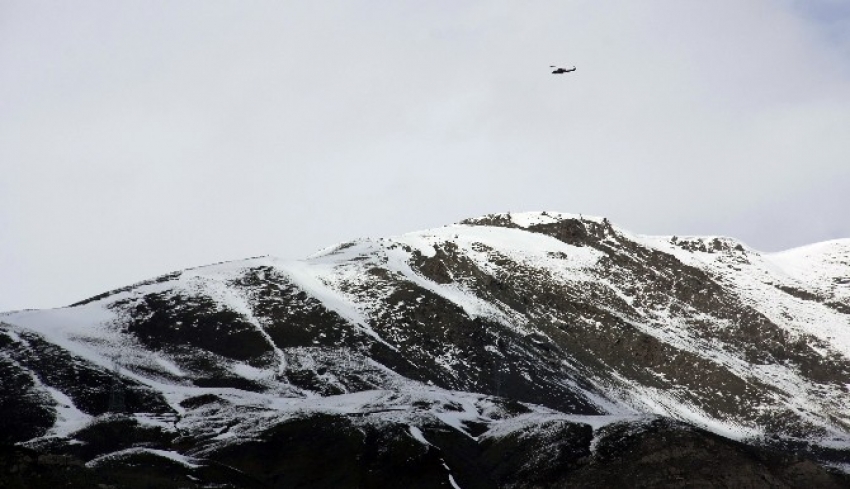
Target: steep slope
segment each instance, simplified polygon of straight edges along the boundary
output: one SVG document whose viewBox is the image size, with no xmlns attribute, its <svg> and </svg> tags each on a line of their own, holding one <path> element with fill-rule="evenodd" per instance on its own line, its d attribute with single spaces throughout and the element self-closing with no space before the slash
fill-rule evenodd
<svg viewBox="0 0 850 489">
<path fill-rule="evenodd" d="M 549 473 L 534 468 L 533 452 L 543 446 L 565 455 L 544 464 L 559 471 L 533 483 L 543 487 L 574 483 L 611 484 L 597 471 L 611 463 L 643 468 L 641 459 L 607 458 L 596 451 L 609 426 L 627 426 L 641 451 L 666 437 L 703 450 L 724 449 L 754 474 L 772 474 L 776 483 L 794 487 L 799 475 L 777 471 L 784 453 L 806 453 L 835 468 L 850 466 L 850 240 L 831 241 L 777 254 L 762 254 L 728 238 L 649 237 L 630 234 L 603 219 L 555 213 L 493 214 L 450 226 L 388 238 L 359 240 L 330 248 L 302 261 L 290 262 L 264 257 L 186 270 L 101 295 L 66 308 L 0 314 L 0 431 L 3 441 L 76 457 L 96 471 L 126 457 L 157 456 L 187 470 L 213 463 L 223 468 L 205 480 L 235 482 L 233 468 L 260 484 L 311 485 L 307 451 L 269 462 L 275 469 L 267 474 L 256 459 L 269 447 L 317 432 L 315 454 L 345 439 L 343 446 L 392 446 L 393 455 L 344 449 L 338 457 L 373 461 L 375 473 L 418 474 L 404 460 L 419 460 L 421 488 L 462 483 L 460 487 L 522 487 L 535 477 L 513 478 L 517 474 Z M 498 467 L 500 442 L 521 454 L 513 472 L 503 475 Z M 382 486 L 352 465 L 337 486 Z M 117 365 L 126 416 L 108 415 Z M 100 440 L 114 425 L 133 435 L 117 445 Z M 650 429 L 655 418 L 683 421 Z M 812 467 L 806 477 L 832 477 Z"/>
</svg>

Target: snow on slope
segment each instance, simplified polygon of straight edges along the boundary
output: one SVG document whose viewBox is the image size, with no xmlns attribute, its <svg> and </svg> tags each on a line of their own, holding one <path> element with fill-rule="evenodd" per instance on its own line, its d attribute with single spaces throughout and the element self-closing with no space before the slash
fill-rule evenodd
<svg viewBox="0 0 850 489">
<path fill-rule="evenodd" d="M 732 287 L 748 304 L 766 315 L 775 323 L 795 333 L 810 334 L 831 345 L 850 360 L 850 317 L 818 301 L 809 300 L 785 292 L 781 287 L 799 288 L 804 292 L 809 291 L 822 292 L 828 297 L 846 300 L 850 293 L 850 240 L 839 240 L 811 245 L 774 254 L 762 254 L 728 238 L 722 238 L 726 244 L 741 245 L 741 252 L 718 252 L 688 251 L 672 243 L 669 237 L 650 237 L 644 236 L 639 238 L 643 243 L 673 255 L 684 263 L 702 268 L 731 283 Z M 719 238 L 689 238 L 709 243 Z"/>
<path fill-rule="evenodd" d="M 145 284 L 75 307 L 0 315 L 0 320 L 13 325 L 11 332 L 30 331 L 102 368 L 111 369 L 113 357 L 120 357 L 128 376 L 165 394 L 175 411 L 183 413 L 182 400 L 213 392 L 239 406 L 268 406 L 270 417 L 306 409 L 353 411 L 368 403 L 387 405 L 396 402 L 372 393 L 356 393 L 337 398 L 318 398 L 296 387 L 281 387 L 272 397 L 233 389 L 200 388 L 181 378 L 182 370 L 166 353 L 150 351 L 121 329 L 122 316 L 110 305 L 127 299 L 164 291 L 209 297 L 220 307 L 239 313 L 269 342 L 278 363 L 269 373 L 245 363 L 231 362 L 229 370 L 251 380 L 265 378 L 270 382 L 286 370 L 288 352 L 276 346 L 261 321 L 255 318 L 248 298 L 231 284 L 251 268 L 270 267 L 288 278 L 297 287 L 345 320 L 352 327 L 391 349 L 398 347 L 371 327 L 370 318 L 378 313 L 393 290 L 369 288 L 368 270 L 380 268 L 456 304 L 471 318 L 485 317 L 525 335 L 536 332 L 528 317 L 502 303 L 487 301 L 461 279 L 440 284 L 418 272 L 411 264 L 414 257 L 433 257 L 448 243 L 483 271 L 496 276 L 502 268 L 493 260 L 494 253 L 539 273 L 541 277 L 565 288 L 600 283 L 629 305 L 633 299 L 624 285 L 610 281 L 600 275 L 599 264 L 606 254 L 593 247 L 571 245 L 546 234 L 528 231 L 530 227 L 557 223 L 569 219 L 598 224 L 608 223 L 602 218 L 555 213 L 498 214 L 509 226 L 476 225 L 475 221 L 383 239 L 366 239 L 329 248 L 305 260 L 288 262 L 268 257 L 190 269 L 166 281 Z M 835 350 L 850 360 L 850 316 L 806 294 L 846 304 L 850 294 L 850 239 L 821 243 L 776 254 L 761 254 L 727 238 L 681 238 L 640 236 L 612 227 L 621 237 L 665 253 L 718 279 L 743 301 L 792 334 L 810 335 L 823 343 L 824 356 Z M 850 422 L 850 408 L 846 392 L 835 386 L 815 385 L 785 365 L 753 365 L 734 353 L 734 349 L 698 338 L 682 323 L 661 311 L 649 311 L 639 320 L 629 320 L 637 329 L 675 347 L 704 357 L 743 378 L 757 377 L 785 397 L 780 401 L 792 410 L 812 413 L 812 423 L 822 425 L 832 440 L 849 441 L 844 430 L 822 420 L 830 416 Z M 633 409 L 675 417 L 737 439 L 759 435 L 758 427 L 712 417 L 697 406 L 681 399 L 674 390 L 658 389 L 626 379 L 599 404 L 621 416 Z M 460 431 L 472 410 L 469 398 L 460 414 L 437 412 L 433 416 Z M 456 351 L 440 361 L 449 369 L 469 367 Z M 396 376 L 396 386 L 423 394 L 428 388 Z M 141 368 L 163 374 L 159 378 L 140 374 Z M 189 418 L 184 423 L 206 422 Z"/>
<path fill-rule="evenodd" d="M 527 320 L 520 315 L 483 300 L 459 283 L 439 284 L 415 272 L 410 265 L 411 255 L 417 252 L 426 257 L 433 257 L 436 253 L 434 245 L 449 242 L 457 246 L 462 254 L 470 258 L 483 270 L 492 271 L 494 266 L 486 252 L 482 248 L 498 250 L 517 262 L 549 271 L 564 281 L 578 282 L 591 280 L 592 276 L 583 271 L 594 266 L 601 255 L 598 251 L 569 245 L 549 236 L 507 228 L 460 225 L 454 225 L 377 240 L 363 240 L 353 243 L 342 250 L 336 249 L 312 257 L 299 266 L 314 270 L 324 283 L 339 289 L 347 283 L 361 281 L 369 267 L 381 266 L 418 285 L 460 306 L 471 317 L 487 317 L 512 327 L 522 327 Z M 357 297 L 342 293 L 346 306 L 356 310 L 361 314 L 367 314 L 382 305 L 381 296 Z M 567 260 L 552 258 L 558 253 L 565 255 Z M 279 269 L 288 270 L 292 265 L 279 264 Z M 382 291 L 384 297 L 393 291 Z M 357 315 L 357 321 L 363 321 L 361 316 Z"/>
<path fill-rule="evenodd" d="M 719 279 L 746 304 L 763 314 L 773 323 L 800 338 L 813 337 L 820 341 L 820 345 L 811 345 L 826 358 L 837 353 L 850 360 L 850 316 L 806 295 L 808 291 L 822 291 L 827 296 L 841 297 L 835 290 L 850 273 L 850 240 L 841 240 L 817 244 L 773 254 L 762 254 L 730 238 L 700 237 L 668 237 L 634 236 L 635 240 L 676 257 L 682 262 L 707 271 L 710 275 Z M 809 417 L 810 421 L 827 430 L 823 442 L 847 447 L 850 442 L 846 429 L 850 416 L 850 403 L 847 396 L 850 386 L 818 384 L 802 377 L 795 369 L 783 364 L 759 365 L 750 363 L 730 352 L 731 348 L 718 348 L 718 344 L 708 344 L 690 337 L 685 328 L 646 328 L 649 333 L 662 337 L 665 341 L 712 358 L 742 378 L 752 378 L 771 386 L 783 394 L 779 402 L 795 412 L 821 414 L 823 418 Z M 692 421 L 719 433 L 730 430 L 740 431 L 732 422 L 725 428 L 711 428 L 712 420 L 699 421 L 702 416 L 693 408 Z M 825 417 L 842 420 L 843 426 L 824 422 Z M 804 291 L 789 295 L 788 289 Z"/>
<path fill-rule="evenodd" d="M 839 301 L 850 301 L 850 239 L 839 239 L 809 245 L 777 253 L 763 255 L 765 259 L 780 269 L 784 274 L 804 287 L 816 290 Z"/>
</svg>

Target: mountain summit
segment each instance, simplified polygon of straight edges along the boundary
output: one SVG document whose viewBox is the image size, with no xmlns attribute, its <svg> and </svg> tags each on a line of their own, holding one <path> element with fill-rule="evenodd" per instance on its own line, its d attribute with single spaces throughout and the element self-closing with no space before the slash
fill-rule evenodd
<svg viewBox="0 0 850 489">
<path fill-rule="evenodd" d="M 332 247 L 299 262 L 263 257 L 184 270 L 93 297 L 65 308 L 0 314 L 0 487 L 27 487 L 99 483 L 121 487 L 340 487 L 681 487 L 687 483 L 735 487 L 847 487 L 850 469 L 850 239 L 824 242 L 779 253 L 762 254 L 731 238 L 642 236 L 620 229 L 604 218 L 541 212 L 492 214 L 440 228 L 386 238 L 357 240 Z"/>
</svg>

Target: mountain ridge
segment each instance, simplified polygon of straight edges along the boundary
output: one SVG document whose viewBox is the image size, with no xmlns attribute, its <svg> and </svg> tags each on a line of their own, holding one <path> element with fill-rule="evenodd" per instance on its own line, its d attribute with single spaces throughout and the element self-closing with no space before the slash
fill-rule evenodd
<svg viewBox="0 0 850 489">
<path fill-rule="evenodd" d="M 431 438 L 445 429 L 471 444 L 452 479 L 463 488 L 485 478 L 499 487 L 533 487 L 485 463 L 488 443 L 520 443 L 524 439 L 577 454 L 550 465 L 564 473 L 538 487 L 569 487 L 565 474 L 588 476 L 604 465 L 592 446 L 607 426 L 630 426 L 642 442 L 698 429 L 697 443 L 710 444 L 710 432 L 747 448 L 813 458 L 823 468 L 850 470 L 850 240 L 834 240 L 776 253 L 761 253 L 731 238 L 634 235 L 601 217 L 539 212 L 490 214 L 448 226 L 387 238 L 363 239 L 337 244 L 297 262 L 261 257 L 187 269 L 97 295 L 61 309 L 0 313 L 0 359 L 8 377 L 18 379 L 19 397 L 5 401 L 12 409 L 27 406 L 40 415 L 10 431 L 17 445 L 73 453 L 78 433 L 113 424 L 107 403 L 117 360 L 130 418 L 144 426 L 156 426 L 162 438 L 184 433 L 152 450 L 217 462 L 232 468 L 237 448 L 267 437 L 288 422 L 307 424 L 311 416 L 328 416 L 338 438 L 353 426 L 379 440 L 393 433 L 434 451 Z M 526 450 L 513 474 L 528 473 L 535 457 Z M 554 423 L 573 435 L 551 438 L 542 427 Z M 123 449 L 126 456 L 155 456 L 125 450 L 148 446 L 138 440 Z M 113 449 L 86 461 L 95 469 L 101 461 Z M 255 479 L 269 482 L 252 468 Z"/>
</svg>

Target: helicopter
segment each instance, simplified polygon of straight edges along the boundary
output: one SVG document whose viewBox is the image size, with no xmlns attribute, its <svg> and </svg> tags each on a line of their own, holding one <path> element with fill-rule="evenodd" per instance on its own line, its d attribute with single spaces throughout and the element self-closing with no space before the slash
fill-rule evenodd
<svg viewBox="0 0 850 489">
<path fill-rule="evenodd" d="M 571 72 L 576 71 L 576 67 L 574 66 L 570 68 L 565 68 L 559 67 L 552 65 L 549 66 L 552 68 L 557 68 L 551 73 L 554 74 L 562 74 Z"/>
</svg>

